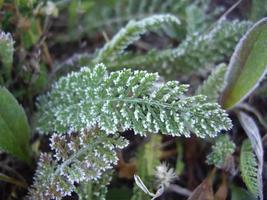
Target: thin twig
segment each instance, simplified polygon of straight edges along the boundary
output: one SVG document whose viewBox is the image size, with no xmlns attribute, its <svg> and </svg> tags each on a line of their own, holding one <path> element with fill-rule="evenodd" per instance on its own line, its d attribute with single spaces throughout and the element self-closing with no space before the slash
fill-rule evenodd
<svg viewBox="0 0 267 200">
<path fill-rule="evenodd" d="M 212 24 L 208 30 L 212 30 L 215 26 L 225 19 L 227 15 L 231 13 L 243 0 L 240 0 L 238 1 L 233 5 L 225 12 L 224 13 L 213 25 Z"/>
<path fill-rule="evenodd" d="M 240 0 L 238 1 L 229 8 L 218 20 L 217 23 L 220 23 L 220 21 L 224 20 L 228 14 L 229 14 L 244 0 Z"/>
</svg>

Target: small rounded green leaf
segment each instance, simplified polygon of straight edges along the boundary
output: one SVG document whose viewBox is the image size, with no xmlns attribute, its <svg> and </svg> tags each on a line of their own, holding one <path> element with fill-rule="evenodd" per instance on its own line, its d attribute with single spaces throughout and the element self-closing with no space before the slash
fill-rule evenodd
<svg viewBox="0 0 267 200">
<path fill-rule="evenodd" d="M 256 23 L 243 37 L 239 42 L 236 48 L 234 53 L 231 58 L 228 70 L 225 77 L 226 85 L 223 91 L 221 98 L 221 105 L 226 109 L 230 109 L 243 100 L 256 88 L 266 73 L 267 59 L 267 18 L 263 18 L 263 19 Z"/>
<path fill-rule="evenodd" d="M 23 109 L 18 103 L 11 93 L 5 88 L 0 87 L 0 149 L 15 156 L 20 159 L 29 162 L 29 139 L 30 129 L 28 123 L 27 118 Z"/>
</svg>

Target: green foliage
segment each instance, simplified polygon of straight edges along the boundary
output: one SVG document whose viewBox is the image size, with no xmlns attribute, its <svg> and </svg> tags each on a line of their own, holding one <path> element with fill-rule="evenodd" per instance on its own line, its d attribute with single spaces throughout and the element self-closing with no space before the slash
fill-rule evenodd
<svg viewBox="0 0 267 200">
<path fill-rule="evenodd" d="M 75 29 L 76 24 L 77 25 L 79 17 L 80 14 L 89 13 L 93 11 L 91 10 L 94 4 L 94 2 L 92 1 L 72 1 L 69 3 L 68 10 L 68 24 L 70 28 Z"/>
<path fill-rule="evenodd" d="M 231 122 L 226 113 L 215 103 L 206 102 L 206 97 L 200 95 L 186 98 L 184 94 L 189 86 L 179 84 L 175 81 L 164 83 L 157 83 L 159 79 L 157 74 L 140 71 L 123 70 L 109 74 L 103 64 L 99 64 L 92 68 L 84 67 L 78 72 L 74 72 L 62 78 L 52 86 L 51 92 L 40 98 L 39 106 L 39 132 L 57 131 L 51 138 L 51 148 L 55 151 L 54 159 L 47 154 L 43 154 L 37 171 L 36 180 L 30 194 L 32 199 L 42 196 L 49 198 L 59 198 L 70 194 L 74 189 L 74 184 L 101 178 L 102 173 L 111 167 L 118 160 L 114 152 L 114 148 L 122 148 L 128 143 L 117 136 L 117 132 L 132 129 L 138 134 L 145 135 L 149 132 L 154 133 L 162 132 L 164 134 L 190 136 L 190 131 L 201 137 L 214 137 L 220 130 L 227 130 L 231 128 Z M 146 174 L 150 174 L 156 160 L 149 156 L 145 159 Z M 144 151 L 152 152 L 151 148 L 146 147 Z M 87 131 L 95 128 L 100 131 L 95 132 Z M 62 134 L 68 132 L 70 134 Z"/>
<path fill-rule="evenodd" d="M 265 16 L 266 16 L 267 10 L 267 4 L 266 0 L 255 0 L 251 1 L 251 11 L 249 13 L 249 18 L 254 21 L 258 20 Z"/>
<path fill-rule="evenodd" d="M 109 185 L 112 178 L 112 170 L 110 171 L 108 171 L 103 174 L 100 179 L 94 182 L 86 182 L 79 185 L 76 191 L 79 197 L 79 200 L 105 200 L 108 190 L 107 186 Z"/>
<path fill-rule="evenodd" d="M 130 199 L 132 194 L 132 190 L 129 188 L 125 186 L 117 188 L 109 188 L 108 193 L 106 199 L 111 200 L 118 200 L 122 199 L 125 200 L 123 199 L 127 200 Z"/>
<path fill-rule="evenodd" d="M 1 82 L 1 76 L 2 72 L 5 77 L 7 79 L 11 77 L 12 66 L 13 62 L 14 44 L 14 42 L 10 33 L 0 32 L 0 56 L 1 64 L 0 79 Z"/>
<path fill-rule="evenodd" d="M 201 72 L 211 71 L 211 67 L 223 62 L 227 63 L 238 40 L 253 24 L 247 21 L 227 20 L 237 15 L 242 19 L 243 6 L 239 9 L 229 10 L 224 17 L 219 18 L 223 10 L 219 5 L 228 3 L 209 0 L 138 0 L 75 0 L 0 0 L 1 17 L 0 48 L 0 84 L 5 85 L 24 106 L 30 119 L 39 123 L 36 133 L 53 133 L 50 137 L 50 148 L 43 148 L 44 137 L 34 137 L 34 149 L 38 155 L 39 147 L 50 152 L 41 154 L 33 184 L 30 189 L 28 199 L 63 199 L 76 193 L 79 199 L 93 200 L 116 199 L 148 200 L 155 199 L 167 190 L 177 191 L 186 196 L 190 191 L 176 185 L 177 174 L 183 174 L 191 182 L 191 168 L 184 174 L 185 163 L 194 163 L 195 157 L 190 158 L 192 152 L 183 152 L 188 148 L 188 144 L 184 145 L 184 137 L 189 137 L 193 134 L 204 139 L 217 136 L 221 131 L 227 131 L 233 126 L 227 114 L 216 102 L 224 84 L 225 65 L 218 66 L 198 89 L 196 95 L 188 96 L 195 91 L 195 87 L 189 91 L 188 86 L 175 81 L 164 82 L 175 77 L 186 83 L 200 79 Z M 266 18 L 256 24 L 245 36 L 239 44 L 232 58 L 227 76 L 228 84 L 232 84 L 230 75 L 238 87 L 233 90 L 235 94 L 241 94 L 236 102 L 243 100 L 258 84 L 266 71 Z M 29 144 L 30 130 L 24 110 L 8 90 L 0 86 L 0 149 L 25 161 L 29 162 L 30 149 Z M 260 132 L 252 118 L 238 112 L 239 122 L 251 140 L 244 142 L 241 149 L 240 166 L 242 178 L 249 189 L 256 196 L 263 200 L 262 186 L 263 152 Z M 132 188 L 110 186 L 114 191 L 107 193 L 112 176 L 112 169 L 118 160 L 116 152 L 128 145 L 128 141 L 122 137 L 120 133 L 127 134 L 127 129 L 142 136 L 150 135 L 150 139 L 137 153 L 137 173 L 134 177 L 137 184 Z M 235 145 L 228 136 L 218 137 L 206 161 L 225 171 L 224 167 L 235 150 Z M 172 136 L 183 136 L 177 146 L 176 172 L 165 164 L 159 165 L 160 133 Z M 189 199 L 212 195 L 212 173 L 197 189 Z M 248 19 L 255 20 L 264 15 L 266 5 L 260 0 L 254 0 Z M 1 174 L 3 180 L 20 187 L 24 176 L 28 180 L 27 172 L 21 179 L 20 172 L 10 175 Z M 233 200 L 244 197 L 248 193 L 231 188 Z M 94 45 L 98 48 L 103 39 L 102 34 L 108 42 L 101 48 L 94 51 Z M 227 187 L 226 176 L 224 172 L 220 188 Z M 35 106 L 37 96 L 47 89 L 47 93 L 39 97 Z M 62 65 L 57 65 L 60 59 L 67 59 Z M 12 191 L 7 200 L 18 194 Z M 75 56 L 68 58 L 68 54 L 75 52 Z M 75 71 L 64 77 L 59 77 L 71 71 Z M 178 180 L 183 186 L 185 178 Z M 55 79 L 59 79 L 51 86 L 50 83 Z M 228 174 L 231 181 L 233 174 Z M 38 108 L 37 115 L 32 116 Z M 57 44 L 63 41 L 67 43 Z M 147 70 L 155 73 L 139 70 Z"/>
<path fill-rule="evenodd" d="M 109 0 L 91 1 L 80 0 L 71 3 L 68 7 L 68 21 L 70 24 L 67 36 L 59 38 L 58 39 L 62 41 L 76 40 L 85 35 L 94 36 L 98 33 L 104 32 L 112 36 L 128 23 L 129 20 L 139 20 L 157 14 L 172 14 L 182 19 L 182 27 L 172 26 L 164 27 L 164 34 L 174 38 L 183 38 L 187 31 L 191 33 L 191 31 L 201 32 L 211 25 L 222 10 L 221 8 L 215 9 L 209 9 L 212 2 L 211 0 L 195 0 L 191 1 L 183 0 L 175 1 L 177 0 L 166 0 L 162 2 L 158 0 L 144 0 L 140 2 L 133 0 Z M 73 26 L 78 23 L 80 24 L 79 29 Z"/>
<path fill-rule="evenodd" d="M 227 66 L 224 64 L 220 64 L 212 73 L 208 78 L 198 89 L 196 93 L 204 95 L 208 97 L 209 101 L 213 102 L 217 102 L 219 95 L 223 88 L 224 84 L 224 76 L 226 72 Z"/>
<path fill-rule="evenodd" d="M 41 132 L 48 132 L 55 131 L 59 133 L 63 133 L 69 131 L 79 131 L 86 128 L 91 128 L 97 126 L 106 133 L 113 133 L 129 129 L 133 129 L 136 134 L 146 135 L 147 132 L 168 134 L 175 136 L 184 135 L 189 137 L 191 132 L 195 133 L 198 137 L 214 137 L 222 130 L 228 130 L 232 127 L 231 122 L 227 115 L 220 107 L 217 103 L 209 103 L 205 96 L 199 95 L 185 98 L 184 93 L 187 91 L 188 85 L 179 85 L 177 81 L 171 81 L 164 84 L 156 85 L 159 78 L 157 74 L 149 73 L 142 71 L 138 71 L 124 70 L 108 74 L 103 64 L 99 64 L 92 68 L 86 67 L 81 69 L 80 72 L 74 72 L 63 78 L 53 85 L 51 92 L 41 98 L 39 108 L 39 126 L 38 130 Z"/>
<path fill-rule="evenodd" d="M 69 40 L 76 40 L 81 37 L 85 35 L 93 36 L 97 33 L 102 32 L 110 33 L 111 36 L 118 31 L 127 24 L 129 20 L 138 20 L 157 14 L 169 13 L 170 14 L 184 16 L 186 6 L 190 4 L 190 2 L 185 0 L 179 1 L 171 0 L 167 0 L 163 3 L 158 0 L 144 0 L 139 2 L 134 0 L 115 0 L 85 1 L 84 0 L 76 3 L 72 3 L 69 7 L 69 17 L 71 21 L 72 26 L 69 26 L 68 36 L 59 38 L 57 39 L 62 41 Z M 178 26 L 164 28 L 164 32 L 171 36 L 176 36 L 178 32 L 184 35 L 183 30 L 180 29 L 176 30 Z M 73 24 L 77 24 L 78 22 L 80 25 L 79 29 L 73 27 Z M 78 14 L 77 10 L 81 11 Z"/>
<path fill-rule="evenodd" d="M 142 67 L 149 70 L 159 72 L 159 73 L 168 77 L 174 77 L 178 75 L 178 73 L 189 73 L 221 61 L 230 56 L 236 44 L 239 39 L 251 25 L 251 22 L 227 21 L 223 21 L 219 23 L 208 33 L 188 35 L 186 39 L 177 47 L 172 49 L 158 50 L 152 50 L 143 55 L 131 53 L 126 54 L 122 56 L 118 56 L 114 61 L 110 62 L 108 59 L 102 61 L 105 63 L 109 63 L 109 69 L 113 70 L 118 69 L 122 66 L 125 67 Z"/>
<path fill-rule="evenodd" d="M 107 67 L 111 70 L 121 69 L 121 67 L 136 68 L 140 68 L 152 71 L 158 72 L 168 78 L 176 77 L 180 73 L 191 73 L 224 60 L 230 56 L 236 44 L 239 39 L 251 25 L 251 23 L 245 21 L 241 22 L 237 21 L 223 21 L 215 25 L 209 32 L 189 34 L 181 43 L 178 47 L 159 50 L 152 49 L 145 54 L 134 53 L 126 50 L 127 47 L 139 39 L 140 35 L 157 28 L 161 27 L 165 27 L 171 24 L 179 24 L 179 20 L 171 15 L 155 15 L 139 21 L 130 21 L 128 25 L 116 34 L 113 39 L 106 44 L 103 48 L 96 52 L 96 58 L 92 60 L 94 64 L 99 62 L 108 63 Z M 73 61 L 76 63 L 81 63 L 85 64 L 84 60 L 91 65 L 91 54 L 77 59 L 77 56 L 70 60 L 72 65 Z M 69 62 L 65 63 L 68 65 Z"/>
<path fill-rule="evenodd" d="M 51 138 L 51 149 L 55 152 L 53 156 L 46 153 L 42 153 L 39 161 L 34 183 L 29 193 L 28 199 L 61 199 L 62 197 L 70 195 L 75 189 L 75 185 L 80 183 L 82 184 L 94 181 L 98 181 L 91 187 L 94 187 L 94 193 L 96 188 L 99 188 L 99 195 L 97 198 L 101 199 L 106 192 L 105 186 L 109 182 L 105 175 L 102 180 L 100 179 L 105 171 L 111 169 L 118 159 L 115 152 L 118 149 L 124 148 L 129 143 L 117 134 L 110 136 L 100 131 L 96 130 L 89 131 L 84 130 L 78 134 L 72 133 L 63 135 L 53 134 Z M 97 194 L 93 193 L 91 197 L 95 200 Z"/>
<path fill-rule="evenodd" d="M 30 130 L 27 119 L 26 115 L 23 109 L 18 103 L 16 99 L 13 96 L 6 88 L 0 87 L 0 128 L 1 126 L 0 133 L 1 138 L 0 143 L 0 149 L 17 157 L 18 158 L 27 162 L 29 162 L 29 142 Z"/>
<path fill-rule="evenodd" d="M 137 2 L 133 0 L 126 1 L 124 0 L 119 0 L 111 4 L 100 5 L 95 4 L 95 6 L 102 6 L 102 19 L 97 20 L 93 21 L 91 18 L 91 28 L 109 29 L 113 29 L 113 32 L 119 29 L 124 26 L 127 21 L 132 19 L 136 19 L 138 20 L 145 17 L 159 13 L 167 13 L 176 14 L 188 3 L 183 0 L 177 3 L 173 0 L 168 0 L 163 3 L 157 0 L 145 0 L 141 2 Z M 93 12 L 94 16 L 99 16 L 94 12 Z"/>
<path fill-rule="evenodd" d="M 235 145 L 230 139 L 228 135 L 223 135 L 218 138 L 215 143 L 212 147 L 212 151 L 207 157 L 207 163 L 211 165 L 215 165 L 218 168 L 223 168 L 227 161 L 227 158 L 233 154 L 235 150 Z"/>
<path fill-rule="evenodd" d="M 176 144 L 177 146 L 177 150 L 178 154 L 177 158 L 175 171 L 178 177 L 179 176 L 183 173 L 183 172 L 185 168 L 185 164 L 183 160 L 184 149 L 183 148 L 182 142 L 178 139 Z"/>
<path fill-rule="evenodd" d="M 240 162 L 240 167 L 241 175 L 243 180 L 250 192 L 254 193 L 253 194 L 258 196 L 259 194 L 258 175 L 258 166 L 256 157 L 253 151 L 252 146 L 249 140 L 245 140 L 242 145 L 241 149 Z"/>
<path fill-rule="evenodd" d="M 265 75 L 266 71 L 267 61 L 267 51 L 266 47 L 267 35 L 267 18 L 264 18 L 255 24 L 243 37 L 239 42 L 231 59 L 228 70 L 226 74 L 226 86 L 222 94 L 221 103 L 225 109 L 229 109 L 233 107 L 240 102 L 246 98 L 258 85 Z"/>
<path fill-rule="evenodd" d="M 135 184 L 133 190 L 133 194 L 131 198 L 131 200 L 138 200 L 140 199 L 145 200 L 149 200 L 151 199 L 150 196 L 145 193 Z"/>
<path fill-rule="evenodd" d="M 140 161 L 141 163 L 137 165 L 141 168 L 139 169 L 138 170 L 138 174 L 143 181 L 146 181 L 146 177 L 150 177 L 154 175 L 155 167 L 160 164 L 159 158 L 160 160 L 160 155 L 161 149 L 160 151 L 161 143 L 161 135 L 152 135 L 150 138 L 150 139 L 139 151 L 137 158 L 138 162 Z"/>
<path fill-rule="evenodd" d="M 38 42 L 38 40 L 40 37 L 40 33 L 38 31 L 38 23 L 35 18 L 31 17 L 33 18 L 28 18 L 26 22 L 25 23 L 29 24 L 29 28 L 28 26 L 27 31 L 23 30 L 21 30 L 22 44 L 24 48 L 28 49 Z"/>
<path fill-rule="evenodd" d="M 137 157 L 137 173 L 144 182 L 148 189 L 152 191 L 155 185 L 153 185 L 153 178 L 156 167 L 156 166 L 160 164 L 159 156 L 160 154 L 161 136 L 159 135 L 152 135 L 150 139 L 145 145 L 140 148 Z M 145 193 L 135 184 L 134 188 L 133 189 L 133 195 L 131 199 L 132 200 L 140 200 L 138 199 L 146 200 L 150 200 L 149 196 Z"/>
<path fill-rule="evenodd" d="M 32 94 L 39 94 L 39 92 L 44 90 L 48 83 L 48 72 L 45 66 L 43 65 L 41 65 L 39 70 L 40 70 L 37 75 L 36 74 L 32 81 L 32 85 L 31 89 Z"/>
<path fill-rule="evenodd" d="M 180 21 L 174 16 L 164 14 L 166 15 L 154 15 L 150 17 L 144 18 L 143 20 L 137 21 L 131 21 L 113 37 L 113 39 L 104 46 L 98 53 L 96 60 L 96 62 L 103 60 L 115 58 L 121 55 L 128 46 L 140 38 L 140 34 L 141 35 L 149 31 L 154 29 L 154 30 L 159 28 L 165 25 L 165 26 L 172 23 L 178 25 L 180 24 Z"/>
<path fill-rule="evenodd" d="M 221 7 L 215 7 L 217 8 L 211 10 L 210 8 L 212 3 L 212 1 L 208 0 L 197 0 L 199 1 L 194 1 L 185 7 L 186 18 L 187 30 L 187 34 L 193 34 L 197 32 L 201 33 L 202 32 L 203 32 L 213 23 L 216 16 L 220 14 L 223 10 L 223 8 Z"/>
<path fill-rule="evenodd" d="M 32 5 L 37 1 L 35 0 L 15 0 L 17 6 L 19 6 L 21 8 L 25 8 L 32 7 Z"/>
<path fill-rule="evenodd" d="M 258 125 L 256 123 L 253 118 L 244 112 L 240 111 L 238 114 L 238 118 L 243 129 L 247 135 L 251 143 L 252 153 L 254 152 L 257 160 L 257 176 L 256 174 L 257 180 L 257 185 L 258 195 L 260 200 L 263 200 L 263 179 L 262 172 L 263 174 L 264 156 L 264 152 L 261 135 L 259 129 Z"/>
<path fill-rule="evenodd" d="M 234 185 L 232 186 L 231 187 L 231 200 L 257 200 L 257 198 L 252 194 L 246 190 L 240 187 Z"/>
</svg>

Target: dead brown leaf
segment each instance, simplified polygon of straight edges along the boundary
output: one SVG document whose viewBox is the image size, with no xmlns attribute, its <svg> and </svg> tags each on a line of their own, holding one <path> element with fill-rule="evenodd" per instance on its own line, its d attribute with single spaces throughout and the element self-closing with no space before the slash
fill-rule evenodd
<svg viewBox="0 0 267 200">
<path fill-rule="evenodd" d="M 191 195 L 187 200 L 215 200 L 214 198 L 213 187 L 212 189 L 213 182 L 213 178 L 215 174 L 215 168 L 207 178 L 203 180 L 201 184 L 197 186 L 197 187 L 193 192 Z"/>
<path fill-rule="evenodd" d="M 225 200 L 227 199 L 228 191 L 227 175 L 224 173 L 223 172 L 222 178 L 222 182 L 215 195 L 215 200 Z"/>
</svg>

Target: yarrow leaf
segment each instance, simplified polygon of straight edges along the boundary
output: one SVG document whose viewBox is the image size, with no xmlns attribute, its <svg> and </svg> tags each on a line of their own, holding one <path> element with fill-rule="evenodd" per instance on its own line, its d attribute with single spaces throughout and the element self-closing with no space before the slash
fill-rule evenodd
<svg viewBox="0 0 267 200">
<path fill-rule="evenodd" d="M 162 27 L 162 25 L 170 24 L 171 23 L 179 25 L 180 23 L 179 19 L 173 15 L 167 14 L 163 15 L 163 14 L 159 15 L 154 15 L 150 17 L 148 17 L 139 21 L 135 21 L 133 20 L 131 21 L 115 35 L 111 41 L 107 43 L 106 44 L 99 52 L 97 57 L 96 60 L 98 62 L 104 59 L 120 55 L 126 48 L 128 46 L 140 38 L 141 35 L 149 31 Z"/>
<path fill-rule="evenodd" d="M 249 140 L 248 139 L 243 142 L 241 150 L 240 162 L 240 166 L 241 174 L 242 178 L 250 192 L 254 194 L 255 196 L 259 196 L 261 188 L 260 187 L 258 183 L 258 165 L 256 157 L 253 151 L 252 146 Z"/>
<path fill-rule="evenodd" d="M 227 161 L 228 156 L 230 156 L 234 153 L 235 149 L 236 146 L 234 142 L 231 141 L 228 135 L 223 135 L 217 139 L 215 143 L 212 147 L 212 151 L 207 157 L 207 163 L 211 165 L 215 165 L 216 167 L 221 168 L 225 166 Z"/>
<path fill-rule="evenodd" d="M 175 136 L 183 135 L 189 137 L 191 132 L 202 138 L 209 136 L 214 138 L 221 130 L 229 130 L 232 126 L 231 121 L 225 111 L 221 109 L 217 103 L 209 103 L 205 96 L 199 95 L 190 97 L 186 97 L 184 94 L 189 86 L 180 84 L 176 81 L 170 81 L 159 86 L 155 84 L 159 78 L 157 74 L 140 71 L 123 70 L 108 74 L 106 67 L 102 64 L 97 64 L 94 68 L 86 67 L 82 68 L 80 72 L 74 72 L 63 78 L 53 85 L 51 92 L 41 98 L 39 105 L 39 131 L 44 132 L 48 132 L 55 131 L 59 133 L 64 133 L 69 131 L 76 132 L 82 129 L 89 129 L 97 126 L 101 130 L 109 134 L 132 129 L 137 134 L 144 135 L 148 132 L 155 133 L 159 132 Z"/>
<path fill-rule="evenodd" d="M 156 50 L 154 49 L 149 51 L 145 55 L 132 53 L 125 53 L 121 56 L 117 56 L 116 59 L 111 60 L 108 58 L 101 60 L 106 63 L 109 62 L 108 68 L 114 70 L 122 68 L 120 67 L 138 68 L 142 67 L 151 71 L 158 71 L 161 75 L 165 75 L 168 77 L 174 77 L 178 72 L 183 73 L 191 73 L 196 70 L 207 67 L 224 60 L 231 55 L 237 42 L 245 32 L 251 25 L 251 22 L 234 20 L 236 21 L 223 21 L 218 23 L 211 31 L 200 34 L 199 33 L 188 35 L 181 43 L 178 47 L 160 50 Z"/>
<path fill-rule="evenodd" d="M 215 69 L 207 79 L 198 89 L 196 93 L 199 94 L 206 95 L 210 101 L 217 102 L 219 95 L 223 88 L 224 82 L 224 76 L 226 72 L 227 67 L 226 64 L 222 63 Z"/>
<path fill-rule="evenodd" d="M 261 200 L 263 200 L 263 177 L 262 177 L 264 158 L 264 151 L 261 137 L 259 129 L 254 119 L 244 112 L 240 112 L 239 111 L 238 116 L 240 123 L 248 137 L 251 143 L 252 149 L 251 155 L 255 153 L 257 160 L 256 159 L 257 165 L 257 184 L 258 194 Z M 254 192 L 255 194 L 255 189 Z"/>
<path fill-rule="evenodd" d="M 128 145 L 128 141 L 117 135 L 108 136 L 108 135 L 96 130 L 92 131 L 84 130 L 78 134 L 76 133 L 63 134 L 65 135 L 52 134 L 50 147 L 54 151 L 54 155 L 42 153 L 38 164 L 37 172 L 34 179 L 34 183 L 29 192 L 28 199 L 61 199 L 62 197 L 70 195 L 75 189 L 75 184 L 84 183 L 91 181 L 99 181 L 104 172 L 112 168 L 117 162 L 118 158 L 116 154 L 116 149 L 121 149 Z"/>
</svg>

